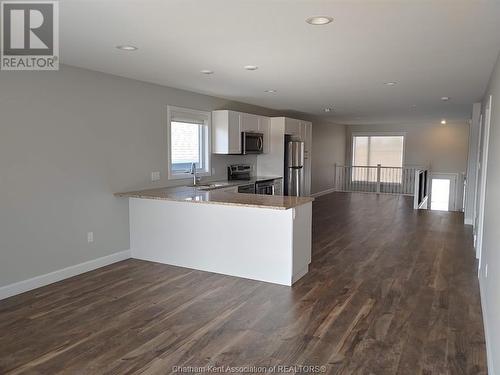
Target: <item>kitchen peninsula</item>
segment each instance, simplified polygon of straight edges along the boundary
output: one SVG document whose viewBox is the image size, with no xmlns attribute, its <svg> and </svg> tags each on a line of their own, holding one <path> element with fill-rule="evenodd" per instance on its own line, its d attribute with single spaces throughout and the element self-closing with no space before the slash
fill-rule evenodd
<svg viewBox="0 0 500 375">
<path fill-rule="evenodd" d="M 145 260 L 274 283 L 285 285 L 291 285 L 307 273 L 311 257 L 311 222 L 313 198 L 307 197 L 274 196 L 229 192 L 224 189 L 207 191 L 192 187 L 175 187 L 115 194 L 116 196 L 129 198 L 130 222 L 130 242 L 132 257 Z"/>
</svg>

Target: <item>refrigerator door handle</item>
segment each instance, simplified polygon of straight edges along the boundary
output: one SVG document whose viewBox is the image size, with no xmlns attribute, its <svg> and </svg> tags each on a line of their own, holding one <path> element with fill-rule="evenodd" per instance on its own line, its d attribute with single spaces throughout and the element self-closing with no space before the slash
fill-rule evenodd
<svg viewBox="0 0 500 375">
<path fill-rule="evenodd" d="M 302 167 L 297 167 L 299 168 L 289 168 L 288 173 L 288 195 L 291 196 L 301 196 L 303 192 L 303 177 L 302 179 L 303 172 Z"/>
<path fill-rule="evenodd" d="M 300 170 L 299 168 L 295 170 L 295 184 L 296 182 L 295 196 L 300 196 L 302 192 L 301 191 L 301 168 Z"/>
</svg>

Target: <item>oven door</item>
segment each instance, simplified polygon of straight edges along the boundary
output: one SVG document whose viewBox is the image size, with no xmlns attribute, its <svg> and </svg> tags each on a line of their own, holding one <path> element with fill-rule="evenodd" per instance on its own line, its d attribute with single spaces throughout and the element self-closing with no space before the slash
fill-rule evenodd
<svg viewBox="0 0 500 375">
<path fill-rule="evenodd" d="M 238 193 L 255 194 L 255 184 L 250 184 L 246 185 L 243 185 L 238 187 Z"/>
<path fill-rule="evenodd" d="M 263 153 L 263 133 L 258 133 L 242 132 L 242 154 L 259 154 Z"/>
<path fill-rule="evenodd" d="M 256 194 L 269 195 L 274 195 L 274 183 L 257 183 L 256 186 Z"/>
</svg>

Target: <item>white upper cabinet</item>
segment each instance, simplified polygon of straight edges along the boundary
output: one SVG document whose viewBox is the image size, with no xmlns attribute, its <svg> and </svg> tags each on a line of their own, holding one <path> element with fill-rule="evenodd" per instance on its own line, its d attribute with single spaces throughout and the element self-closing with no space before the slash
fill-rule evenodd
<svg viewBox="0 0 500 375">
<path fill-rule="evenodd" d="M 285 134 L 295 136 L 293 137 L 301 138 L 301 121 L 299 120 L 289 118 L 285 118 Z"/>
<path fill-rule="evenodd" d="M 264 137 L 264 145 L 263 152 L 268 153 L 270 149 L 270 118 L 268 117 L 227 110 L 218 110 L 212 112 L 212 152 L 216 154 L 241 154 L 241 132 L 248 132 L 263 133 Z"/>
<path fill-rule="evenodd" d="M 241 131 L 244 132 L 259 132 L 259 116 L 251 114 L 244 113 L 240 113 L 241 123 Z"/>
<path fill-rule="evenodd" d="M 309 152 L 311 151 L 312 143 L 312 124 L 311 122 L 301 121 L 300 124 L 300 131 L 301 135 L 300 136 L 301 140 L 305 142 L 305 151 Z"/>
<path fill-rule="evenodd" d="M 239 112 L 224 110 L 212 111 L 212 152 L 218 154 L 241 154 L 241 117 Z"/>
<path fill-rule="evenodd" d="M 263 152 L 265 153 L 269 153 L 271 149 L 271 119 L 268 117 L 263 116 L 259 116 L 258 121 L 258 132 L 263 134 L 264 140 L 264 145 Z"/>
</svg>

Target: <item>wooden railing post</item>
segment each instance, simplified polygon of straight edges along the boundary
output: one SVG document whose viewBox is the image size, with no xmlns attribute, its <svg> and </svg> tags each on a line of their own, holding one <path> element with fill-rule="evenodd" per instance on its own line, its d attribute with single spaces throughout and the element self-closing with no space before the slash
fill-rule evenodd
<svg viewBox="0 0 500 375">
<path fill-rule="evenodd" d="M 334 163 L 334 167 L 333 184 L 333 188 L 335 192 L 337 189 L 337 163 Z"/>
<path fill-rule="evenodd" d="M 381 189 L 380 183 L 381 181 L 381 164 L 377 164 L 377 182 L 376 189 L 377 193 L 380 193 Z"/>
</svg>

